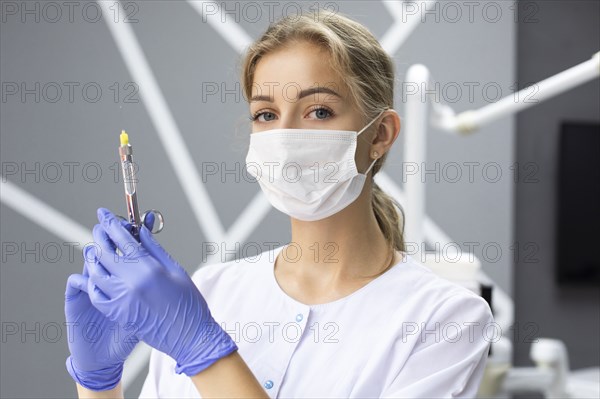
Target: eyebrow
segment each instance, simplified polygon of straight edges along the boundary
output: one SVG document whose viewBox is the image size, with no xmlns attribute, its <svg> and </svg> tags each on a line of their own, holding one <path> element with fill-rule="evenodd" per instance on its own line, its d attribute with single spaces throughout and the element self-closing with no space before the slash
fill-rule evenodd
<svg viewBox="0 0 600 399">
<path fill-rule="evenodd" d="M 325 93 L 333 95 L 341 98 L 339 94 L 333 90 L 323 86 L 317 86 L 303 90 L 299 93 L 298 100 L 303 98 L 312 94 L 321 93 Z M 250 102 L 262 101 L 273 102 L 273 98 L 265 95 L 258 95 L 251 97 Z"/>
</svg>

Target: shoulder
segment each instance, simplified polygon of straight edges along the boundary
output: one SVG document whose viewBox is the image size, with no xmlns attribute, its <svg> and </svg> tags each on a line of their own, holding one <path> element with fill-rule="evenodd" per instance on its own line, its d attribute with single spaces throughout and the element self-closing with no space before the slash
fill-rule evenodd
<svg viewBox="0 0 600 399">
<path fill-rule="evenodd" d="M 416 259 L 409 257 L 406 269 L 420 272 L 418 278 L 413 278 L 411 287 L 403 286 L 407 291 L 400 301 L 399 309 L 393 322 L 397 324 L 392 337 L 391 353 L 395 354 L 390 364 L 391 383 L 385 387 L 379 397 L 383 398 L 436 397 L 453 397 L 470 398 L 475 397 L 485 366 L 490 344 L 496 340 L 501 332 L 493 321 L 492 313 L 488 304 L 480 295 L 460 285 L 441 277 Z"/>
<path fill-rule="evenodd" d="M 395 276 L 399 283 L 406 291 L 407 295 L 403 296 L 403 300 L 409 300 L 417 306 L 421 315 L 429 315 L 431 319 L 448 318 L 458 318 L 462 317 L 475 318 L 479 321 L 493 321 L 491 310 L 486 300 L 471 290 L 438 275 L 425 265 L 410 255 L 405 254 L 405 258 L 399 266 L 404 267 L 405 273 L 400 270 Z M 410 276 L 407 281 L 402 281 L 405 276 Z"/>
</svg>

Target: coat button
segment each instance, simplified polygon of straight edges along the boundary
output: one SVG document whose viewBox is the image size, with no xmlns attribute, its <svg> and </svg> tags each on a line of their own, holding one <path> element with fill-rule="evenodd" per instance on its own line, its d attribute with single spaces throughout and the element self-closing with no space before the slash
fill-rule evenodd
<svg viewBox="0 0 600 399">
<path fill-rule="evenodd" d="M 273 386 L 274 385 L 272 381 L 271 380 L 267 380 L 264 384 L 264 387 L 267 389 L 271 389 Z"/>
<path fill-rule="evenodd" d="M 300 313 L 296 315 L 296 321 L 298 322 L 302 321 L 303 317 L 303 314 Z"/>
</svg>

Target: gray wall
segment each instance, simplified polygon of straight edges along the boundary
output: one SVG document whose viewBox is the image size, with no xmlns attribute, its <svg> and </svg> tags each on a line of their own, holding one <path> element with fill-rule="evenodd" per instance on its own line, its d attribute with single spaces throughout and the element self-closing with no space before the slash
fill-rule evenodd
<svg viewBox="0 0 600 399">
<path fill-rule="evenodd" d="M 54 92 L 46 92 L 37 103 L 31 94 L 21 101 L 20 95 L 9 96 L 0 105 L 1 163 L 32 169 L 39 162 L 40 181 L 33 175 L 9 175 L 7 180 L 91 230 L 96 221 L 95 210 L 101 206 L 123 213 L 122 184 L 113 178 L 120 129 L 129 130 L 139 166 L 141 207 L 162 209 L 167 224 L 159 240 L 190 272 L 199 265 L 202 254 L 197 252 L 205 238 L 194 219 L 143 102 L 126 103 L 127 84 L 136 80 L 129 74 L 104 21 L 86 21 L 80 12 L 87 2 L 78 3 L 72 23 L 65 14 L 58 22 L 48 22 L 55 14 L 44 15 L 37 23 L 31 15 L 23 23 L 19 16 L 4 15 L 0 27 L 0 68 L 2 82 L 43 86 L 54 81 L 63 88 L 63 99 L 51 103 Z M 238 54 L 185 2 L 152 1 L 138 4 L 137 22 L 132 25 L 199 170 L 205 162 L 225 162 L 230 169 L 237 162 L 243 164 L 250 126 L 244 124 L 248 109 L 242 98 L 202 102 L 202 82 L 223 82 L 231 89 L 237 81 Z M 40 330 L 39 334 L 9 335 L 1 342 L 0 397 L 73 397 L 76 390 L 63 365 L 68 353 L 65 334 L 54 341 L 51 326 L 64 323 L 63 294 L 67 276 L 82 269 L 80 254 L 70 260 L 62 238 L 55 236 L 3 203 L 1 207 L 1 243 L 16 243 L 32 249 L 39 245 L 40 260 L 31 254 L 6 255 L 1 267 L 1 316 L 3 325 Z M 485 243 L 499 246 L 503 253 L 496 259 L 482 258 L 485 270 L 505 290 L 512 294 L 513 188 L 510 165 L 514 161 L 513 120 L 507 117 L 484 128 L 481 133 L 464 139 L 433 131 L 427 133 L 429 169 L 438 161 L 441 169 L 450 162 L 478 162 L 474 181 L 469 181 L 466 166 L 458 183 L 427 178 L 427 212 L 456 243 L 478 242 L 477 256 Z M 438 18 L 431 13 L 395 55 L 398 86 L 395 106 L 405 121 L 400 85 L 410 64 L 425 63 L 442 87 L 460 86 L 464 92 L 451 104 L 457 112 L 483 106 L 495 95 L 491 89 L 484 97 L 482 86 L 500 87 L 505 96 L 513 90 L 515 51 L 515 26 L 510 3 L 499 2 L 503 14 L 496 19 L 492 8 L 485 16 L 479 6 L 470 22 L 467 7 L 459 3 L 463 16 L 454 21 L 453 10 L 439 8 Z M 209 178 L 205 185 L 226 229 L 259 190 L 256 184 L 228 179 Z M 340 10 L 365 24 L 380 39 L 394 20 L 380 2 L 354 2 L 336 3 Z M 273 209 L 248 241 L 259 243 L 289 241 L 288 217 Z M 399 140 L 384 169 L 401 186 L 402 144 Z M 83 97 L 81 88 L 88 82 L 101 86 L 103 95 L 94 103 Z M 267 18 L 255 23 L 242 19 L 241 25 L 254 39 L 267 27 Z M 482 176 L 482 166 L 496 162 L 503 173 L 497 182 L 489 182 L 494 173 Z M 63 176 L 54 183 L 50 162 L 61 164 Z M 78 162 L 72 182 L 64 162 Z M 65 82 L 78 82 L 71 103 Z M 58 256 L 41 251 L 57 245 L 65 250 Z M 94 165 L 100 165 L 102 177 L 94 183 Z M 473 99 L 468 97 L 467 86 L 478 83 Z M 137 395 L 142 378 L 126 395 Z M 35 2 L 15 2 L 19 9 Z M 115 82 L 120 89 L 119 98 L 114 99 Z M 91 167 L 84 176 L 83 166 Z M 450 101 L 456 95 L 448 90 Z"/>
<path fill-rule="evenodd" d="M 515 263 L 514 284 L 516 307 L 516 321 L 521 328 L 521 337 L 515 341 L 515 363 L 528 366 L 530 345 L 524 338 L 531 329 L 522 329 L 527 323 L 532 323 L 537 330 L 535 336 L 561 339 L 567 344 L 572 369 L 600 365 L 600 343 L 598 339 L 600 328 L 600 293 L 597 287 L 557 285 L 554 281 L 554 271 L 556 267 L 556 246 L 561 245 L 556 239 L 557 230 L 556 211 L 557 157 L 559 153 L 559 123 L 565 121 L 599 122 L 600 118 L 600 85 L 597 79 L 521 113 L 517 118 L 517 136 L 516 157 L 521 164 L 534 163 L 538 166 L 537 182 L 517 184 L 515 200 L 515 240 L 521 243 L 537 243 L 535 263 L 522 258 Z M 518 79 L 520 83 L 535 82 L 589 59 L 600 47 L 600 3 L 596 1 L 533 1 L 537 6 L 537 22 L 518 24 Z M 593 250 L 593 248 L 575 248 L 572 250 Z"/>
</svg>

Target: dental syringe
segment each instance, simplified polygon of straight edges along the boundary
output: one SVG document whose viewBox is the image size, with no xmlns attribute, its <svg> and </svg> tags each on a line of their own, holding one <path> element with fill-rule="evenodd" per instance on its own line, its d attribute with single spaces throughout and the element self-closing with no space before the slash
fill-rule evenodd
<svg viewBox="0 0 600 399">
<path fill-rule="evenodd" d="M 121 161 L 122 171 L 124 181 L 125 195 L 127 207 L 127 217 L 132 226 L 132 234 L 139 242 L 139 230 L 141 223 L 137 199 L 135 167 L 132 157 L 132 147 L 129 141 L 128 135 L 123 129 L 120 135 L 120 143 L 119 152 Z"/>
</svg>

